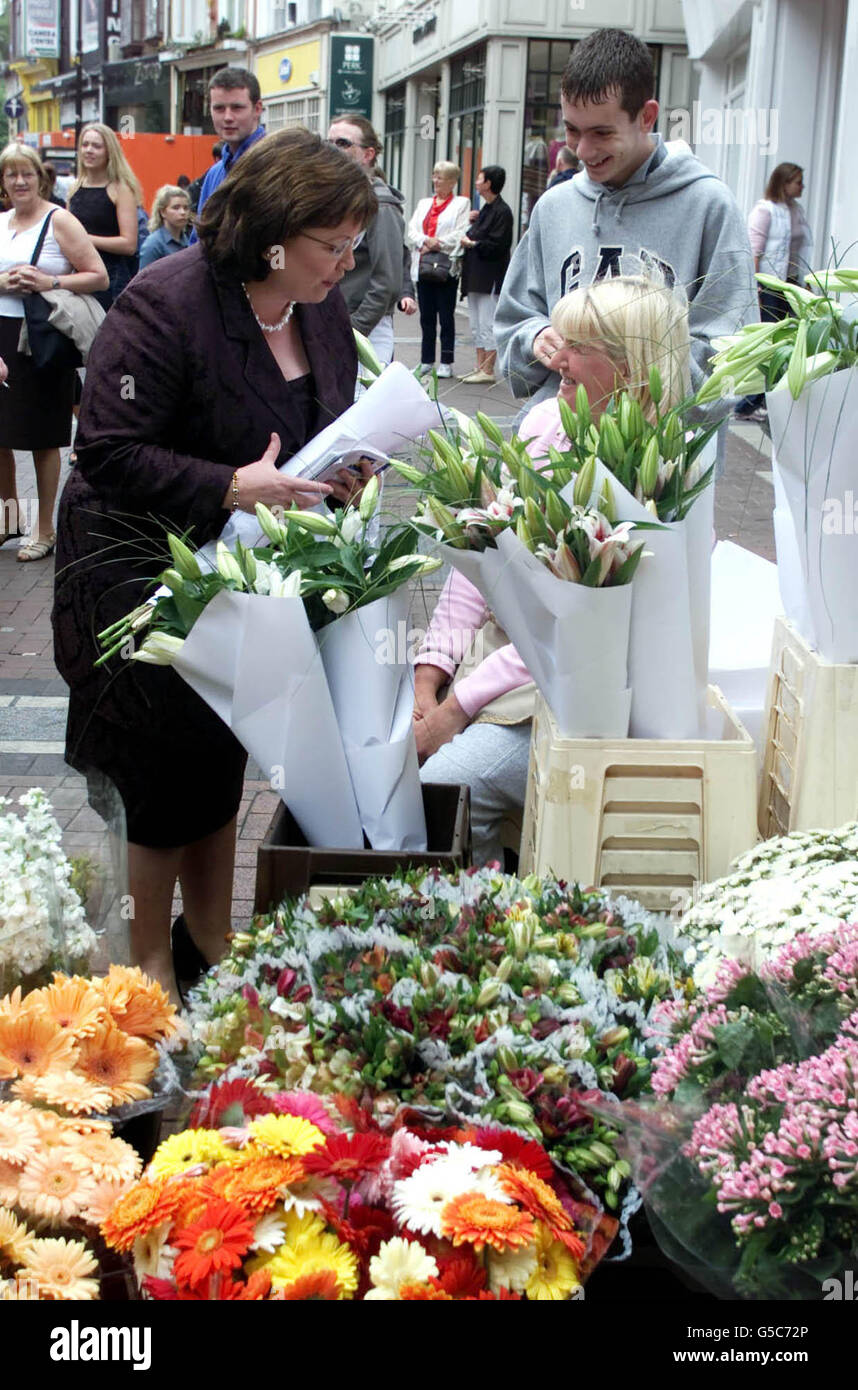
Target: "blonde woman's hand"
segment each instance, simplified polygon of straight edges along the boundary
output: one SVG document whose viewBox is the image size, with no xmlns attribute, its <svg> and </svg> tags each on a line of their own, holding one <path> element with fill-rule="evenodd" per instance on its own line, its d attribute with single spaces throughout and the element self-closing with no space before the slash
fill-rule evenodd
<svg viewBox="0 0 858 1390">
<path fill-rule="evenodd" d="M 277 471 L 276 460 L 280 451 L 280 437 L 272 432 L 267 450 L 259 460 L 239 468 L 235 473 L 238 492 L 238 509 L 253 513 L 257 502 L 261 502 L 270 507 L 278 505 L 288 509 L 294 505 L 302 509 L 313 507 L 330 494 L 333 489 L 327 484 L 307 479 L 291 477 Z M 233 489 L 231 483 L 224 500 L 224 509 L 233 510 Z"/>
<path fill-rule="evenodd" d="M 533 342 L 533 352 L 534 360 L 543 367 L 549 367 L 551 361 L 557 352 L 561 351 L 566 345 L 563 338 L 549 325 L 536 336 Z"/>
</svg>

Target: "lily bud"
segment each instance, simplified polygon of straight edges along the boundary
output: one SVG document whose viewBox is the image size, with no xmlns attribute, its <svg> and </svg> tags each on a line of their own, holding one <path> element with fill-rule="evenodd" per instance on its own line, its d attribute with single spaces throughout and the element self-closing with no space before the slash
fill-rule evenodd
<svg viewBox="0 0 858 1390">
<path fill-rule="evenodd" d="M 789 391 L 793 399 L 797 401 L 806 383 L 807 369 L 807 320 L 802 320 L 798 326 L 795 343 L 786 374 Z"/>
<path fill-rule="evenodd" d="M 569 511 L 557 492 L 552 488 L 546 493 L 544 502 L 545 510 L 545 518 L 555 534 L 563 530 L 570 515 Z"/>
<path fill-rule="evenodd" d="M 448 466 L 451 460 L 457 460 L 457 455 L 453 447 L 445 436 L 438 431 L 431 429 L 428 432 L 428 437 L 432 445 L 435 455 L 443 463 Z"/>
<path fill-rule="evenodd" d="M 276 546 L 282 546 L 286 539 L 286 532 L 269 508 L 264 503 L 256 503 L 255 510 L 257 520 L 266 537 Z"/>
<path fill-rule="evenodd" d="M 512 1048 L 503 1043 L 497 1050 L 497 1059 L 499 1064 L 505 1073 L 511 1072 L 517 1070 L 519 1063 L 518 1057 Z"/>
<path fill-rule="evenodd" d="M 573 491 L 573 501 L 575 505 L 584 507 L 588 505 L 595 484 L 596 466 L 595 456 L 591 455 L 578 472 Z"/>
<path fill-rule="evenodd" d="M 349 608 L 349 597 L 344 590 L 334 588 L 330 588 L 322 593 L 322 602 L 330 611 L 336 614 L 343 614 Z"/>
<path fill-rule="evenodd" d="M 500 448 L 501 457 L 515 480 L 518 481 L 521 470 L 521 461 L 515 449 L 507 441 L 502 441 Z"/>
<path fill-rule="evenodd" d="M 486 1008 L 497 1001 L 501 992 L 501 984 L 495 979 L 489 979 L 482 987 L 476 999 L 476 1008 L 481 1009 Z"/>
<path fill-rule="evenodd" d="M 561 424 L 566 435 L 570 442 L 574 442 L 577 438 L 578 428 L 578 420 L 568 403 L 563 397 L 558 397 L 558 402 Z"/>
<path fill-rule="evenodd" d="M 514 959 L 506 954 L 502 959 L 497 968 L 494 978 L 498 981 L 504 983 L 508 980 L 512 972 L 514 965 Z"/>
<path fill-rule="evenodd" d="M 531 535 L 537 543 L 544 541 L 548 541 L 552 539 L 546 524 L 545 519 L 536 502 L 532 497 L 528 496 L 525 500 L 524 514 Z"/>
<path fill-rule="evenodd" d="M 535 548 L 535 544 L 528 527 L 523 514 L 520 512 L 516 522 L 515 529 L 516 535 L 521 542 L 532 552 Z"/>
<path fill-rule="evenodd" d="M 462 528 L 458 523 L 453 512 L 436 498 L 431 496 L 427 498 L 427 509 L 436 527 L 441 530 L 446 540 L 456 548 L 467 548 L 467 541 Z"/>
<path fill-rule="evenodd" d="M 487 438 L 498 447 L 504 442 L 504 437 L 500 429 L 493 420 L 482 412 L 477 410 L 476 416 L 476 420 L 479 426 Z"/>
<path fill-rule="evenodd" d="M 661 377 L 657 367 L 653 364 L 650 368 L 649 373 L 649 392 L 655 406 L 658 407 L 662 397 L 663 390 Z"/>
<path fill-rule="evenodd" d="M 487 448 L 486 439 L 479 427 L 474 421 L 468 420 L 467 433 L 470 446 L 474 454 L 479 457 L 487 454 Z"/>
<path fill-rule="evenodd" d="M 290 509 L 283 514 L 283 522 L 297 525 L 299 528 L 315 534 L 333 536 L 337 534 L 337 525 L 333 520 L 319 513 L 312 511 L 303 511 L 296 509 Z"/>
<path fill-rule="evenodd" d="M 616 421 L 606 412 L 601 418 L 599 426 L 599 456 L 608 467 L 613 470 L 621 466 L 625 455 L 625 448 Z"/>
<path fill-rule="evenodd" d="M 184 644 L 184 639 L 162 632 L 154 632 L 147 637 L 141 647 L 133 654 L 132 659 L 148 664 L 163 665 L 170 665 L 181 650 Z"/>
<path fill-rule="evenodd" d="M 615 501 L 613 492 L 609 478 L 605 477 L 599 498 L 598 508 L 612 526 L 617 522 L 617 515 Z"/>
<path fill-rule="evenodd" d="M 388 573 L 409 569 L 408 579 L 426 575 L 433 572 L 443 566 L 444 561 L 439 557 L 428 556 L 420 554 L 398 556 L 387 565 Z"/>
<path fill-rule="evenodd" d="M 353 329 L 358 358 L 362 366 L 374 377 L 379 377 L 384 369 L 369 339 L 357 330 Z"/>
<path fill-rule="evenodd" d="M 654 494 L 658 478 L 659 450 L 657 437 L 652 435 L 645 446 L 639 470 L 638 477 L 644 498 L 650 497 Z"/>
<path fill-rule="evenodd" d="M 218 572 L 224 580 L 236 582 L 242 589 L 244 586 L 244 578 L 235 557 L 222 541 L 218 541 L 216 549 L 216 560 Z"/>
<path fill-rule="evenodd" d="M 576 391 L 575 413 L 577 418 L 579 431 L 586 433 L 592 423 L 592 415 L 586 390 L 582 384 L 579 384 Z"/>
<path fill-rule="evenodd" d="M 629 1029 L 624 1026 L 616 1026 L 603 1034 L 599 1042 L 606 1047 L 610 1047 L 624 1041 L 629 1037 Z"/>
<path fill-rule="evenodd" d="M 160 578 L 161 582 L 174 594 L 184 594 L 185 583 L 180 573 L 176 569 L 170 568 L 161 574 Z"/>
<path fill-rule="evenodd" d="M 514 1100 L 503 1104 L 502 1109 L 505 1117 L 514 1124 L 526 1125 L 533 1120 L 533 1110 L 524 1100 Z"/>
<path fill-rule="evenodd" d="M 391 459 L 390 466 L 405 479 L 413 484 L 422 484 L 425 480 L 426 474 L 420 470 L 399 460 Z"/>
<path fill-rule="evenodd" d="M 193 580 L 201 577 L 201 570 L 195 555 L 188 545 L 172 533 L 168 533 L 168 542 L 175 569 L 183 579 Z"/>
<path fill-rule="evenodd" d="M 378 504 L 380 487 L 378 475 L 374 473 L 363 489 L 358 509 L 361 520 L 365 523 L 370 520 Z"/>
</svg>

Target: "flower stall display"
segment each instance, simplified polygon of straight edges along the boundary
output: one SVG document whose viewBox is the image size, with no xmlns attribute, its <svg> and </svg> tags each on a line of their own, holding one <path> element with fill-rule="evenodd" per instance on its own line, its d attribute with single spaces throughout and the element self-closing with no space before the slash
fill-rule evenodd
<svg viewBox="0 0 858 1390">
<path fill-rule="evenodd" d="M 59 1114 L 58 1110 L 17 1100 L 0 1101 L 0 1300 L 88 1301 L 99 1298 L 101 1268 L 98 1227 L 118 1198 L 139 1178 L 142 1162 L 132 1147 L 112 1134 L 109 1122 Z"/>
<path fill-rule="evenodd" d="M 61 848 L 61 833 L 44 790 L 33 788 L 19 797 L 20 814 L 11 809 L 11 799 L 0 797 L 0 993 L 7 993 L 20 984 L 26 990 L 48 980 L 55 969 L 86 970 L 97 943 L 75 886 L 76 872 Z"/>
<path fill-rule="evenodd" d="M 158 1044 L 179 1045 L 185 1030 L 161 986 L 137 968 L 112 966 L 105 977 L 90 979 L 56 973 L 51 984 L 23 996 L 20 986 L 0 1001 L 0 1095 L 5 1093 L 32 1104 L 46 1105 L 72 1116 L 102 1115 L 133 1103 L 151 1100 L 159 1061 Z"/>
<path fill-rule="evenodd" d="M 731 875 L 703 886 L 677 926 L 678 934 L 686 944 L 685 959 L 693 969 L 695 982 L 702 987 L 712 983 L 722 960 L 733 957 L 753 968 L 769 954 L 792 940 L 799 933 L 829 930 L 832 922 L 844 918 L 851 920 L 858 912 L 858 824 L 851 823 L 836 830 L 797 832 L 764 842 L 735 861 Z"/>
<path fill-rule="evenodd" d="M 500 1127 L 416 1131 L 403 1125 L 388 1133 L 340 1095 L 338 1108 L 307 1092 L 265 1092 L 245 1080 L 213 1085 L 195 1109 L 191 1128 L 164 1140 L 141 1179 L 118 1200 L 101 1227 L 107 1244 L 120 1252 L 131 1252 L 144 1297 L 161 1300 L 477 1301 L 503 1299 L 562 1300 L 575 1296 L 607 1245 L 596 1210 L 575 1200 L 541 1145 Z"/>
<path fill-rule="evenodd" d="M 858 293 L 858 271 L 842 266 L 808 274 L 806 289 L 758 274 L 761 284 L 786 298 L 792 313 L 776 323 L 746 326 L 739 335 L 716 341 L 715 370 L 703 389 L 712 398 L 726 390 L 765 391 L 772 437 L 775 496 L 774 520 L 780 588 L 786 616 L 795 623 L 802 637 L 828 661 L 853 664 L 858 660 L 858 623 L 852 598 L 858 578 L 852 501 L 854 440 L 858 426 L 858 319 L 841 304 L 841 296 Z"/>
<path fill-rule="evenodd" d="M 138 660 L 172 665 L 226 722 L 280 792 L 310 844 L 363 849 L 365 832 L 375 849 L 426 850 L 426 829 L 412 725 L 413 674 L 406 661 L 379 661 L 378 634 L 394 631 L 407 614 L 406 581 L 436 569 L 441 562 L 415 553 L 419 538 L 409 525 L 390 526 L 377 545 L 371 534 L 379 503 L 379 480 L 372 478 L 358 504 L 327 515 L 294 509 L 276 515 L 260 504 L 255 511 L 269 545 L 248 550 L 237 540 L 234 554 L 219 542 L 214 570 L 178 536 L 167 535 L 173 564 L 161 574 L 162 591 L 100 635 L 107 659 L 122 652 Z M 135 636 L 146 631 L 141 646 L 134 651 Z"/>
<path fill-rule="evenodd" d="M 647 1085 L 654 1047 L 645 1030 L 656 1001 L 681 996 L 687 984 L 678 959 L 662 939 L 658 922 L 635 903 L 567 889 L 551 880 L 519 880 L 487 869 L 448 877 L 433 871 L 368 882 L 347 898 L 312 907 L 306 897 L 259 918 L 233 939 L 229 953 L 193 993 L 190 1020 L 198 1081 L 256 1078 L 265 1091 L 286 1087 L 356 1098 L 382 1119 L 418 1111 L 435 1123 L 508 1124 L 543 1144 L 582 1200 L 597 1201 L 626 1220 L 635 1204 L 610 1118 L 594 1118 L 586 1107 L 592 1098 L 638 1095 Z"/>
<path fill-rule="evenodd" d="M 530 446 L 519 436 L 505 442 L 498 428 L 484 416 L 459 421 L 444 434 L 430 433 L 433 454 L 427 472 L 398 464 L 401 473 L 428 495 L 416 523 L 445 543 L 445 557 L 478 586 L 540 685 L 551 682 L 546 640 L 556 626 L 575 624 L 575 640 L 555 641 L 550 653 L 558 665 L 565 648 L 585 670 L 584 688 L 598 692 L 602 666 L 628 631 L 628 677 L 622 688 L 631 719 L 617 722 L 623 706 L 614 663 L 602 684 L 604 729 L 566 720 L 568 734 L 646 737 L 698 737 L 705 723 L 703 709 L 708 670 L 709 565 L 712 510 L 710 443 L 716 428 L 692 425 L 693 399 L 660 415 L 661 381 L 653 367 L 649 389 L 656 406 L 656 423 L 646 422 L 638 402 L 620 393 L 595 424 L 583 387 L 579 387 L 575 412 L 561 400 L 559 445 Z M 583 587 L 550 586 L 537 561 Z M 526 577 L 506 595 L 502 578 L 515 562 Z M 579 637 L 581 606 L 599 630 L 592 641 Z M 629 528 L 646 529 L 647 552 L 641 565 L 641 545 L 630 546 Z M 515 589 L 534 590 L 529 612 L 519 616 Z M 584 534 L 576 546 L 558 544 L 570 529 Z M 629 627 L 625 630 L 622 601 L 630 605 Z M 673 678 L 666 689 L 662 674 L 668 664 Z M 527 635 L 535 623 L 539 643 Z M 631 581 L 631 593 L 614 593 Z"/>
<path fill-rule="evenodd" d="M 628 1117 L 634 1173 L 643 1191 L 647 1212 L 666 1252 L 722 1293 L 757 1298 L 819 1298 L 821 1281 L 853 1265 L 858 1251 L 858 1217 L 855 1194 L 858 1148 L 858 924 L 831 926 L 822 935 L 800 934 L 754 970 L 736 961 L 722 961 L 714 982 L 700 998 L 655 1010 L 654 1025 L 666 1029 L 665 1050 L 653 1068 L 652 1086 L 660 1103 L 647 1108 L 631 1106 Z"/>
</svg>

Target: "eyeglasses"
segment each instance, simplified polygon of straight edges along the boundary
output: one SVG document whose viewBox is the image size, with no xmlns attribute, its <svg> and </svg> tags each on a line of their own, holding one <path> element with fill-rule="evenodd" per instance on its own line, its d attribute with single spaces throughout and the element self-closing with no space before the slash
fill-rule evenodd
<svg viewBox="0 0 858 1390">
<path fill-rule="evenodd" d="M 337 260 L 343 257 L 349 250 L 354 251 L 364 240 L 367 231 L 361 230 L 358 234 L 335 245 L 310 234 L 304 233 L 298 234 L 326 248 Z"/>
</svg>

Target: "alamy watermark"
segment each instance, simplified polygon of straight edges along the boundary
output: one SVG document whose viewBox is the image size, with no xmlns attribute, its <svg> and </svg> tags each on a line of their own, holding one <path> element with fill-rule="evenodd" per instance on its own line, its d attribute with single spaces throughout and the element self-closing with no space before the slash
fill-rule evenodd
<svg viewBox="0 0 858 1390">
<path fill-rule="evenodd" d="M 691 110 L 680 107 L 670 108 L 667 113 L 668 131 L 667 138 L 671 140 L 681 139 L 694 146 L 709 145 L 717 146 L 736 145 L 758 146 L 761 151 L 773 155 L 777 153 L 779 133 L 779 113 L 777 108 L 738 107 L 732 108 L 703 107 L 699 101 L 693 101 Z"/>
</svg>

